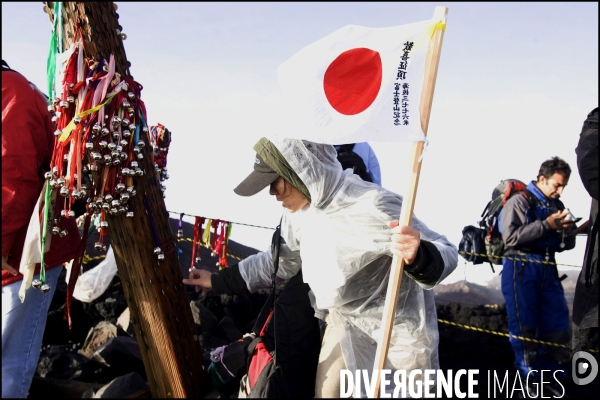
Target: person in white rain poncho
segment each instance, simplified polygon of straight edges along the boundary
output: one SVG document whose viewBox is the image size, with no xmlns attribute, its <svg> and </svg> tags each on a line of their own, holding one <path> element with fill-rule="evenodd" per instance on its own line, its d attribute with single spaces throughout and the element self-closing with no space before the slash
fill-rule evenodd
<svg viewBox="0 0 600 400">
<path fill-rule="evenodd" d="M 289 279 L 302 268 L 303 279 L 311 288 L 311 300 L 317 316 L 329 314 L 317 374 L 316 397 L 339 397 L 340 368 L 373 370 L 377 341 L 381 334 L 382 313 L 393 255 L 405 258 L 405 265 L 386 369 L 410 370 L 439 369 L 437 316 L 432 288 L 454 270 L 457 264 L 458 249 L 443 236 L 431 230 L 415 216 L 411 227 L 397 226 L 403 197 L 372 183 L 363 181 L 349 169 L 343 171 L 333 146 L 295 139 L 262 139 L 253 147 L 257 152 L 254 170 L 235 190 L 240 195 L 253 195 L 270 185 L 270 194 L 283 202 L 284 212 L 281 225 L 282 246 L 278 274 L 280 279 Z M 251 292 L 270 286 L 273 269 L 271 252 L 267 251 L 239 262 L 239 272 Z M 338 343 L 341 348 L 339 362 L 333 361 Z M 190 279 L 188 283 L 201 285 L 199 281 Z"/>
</svg>

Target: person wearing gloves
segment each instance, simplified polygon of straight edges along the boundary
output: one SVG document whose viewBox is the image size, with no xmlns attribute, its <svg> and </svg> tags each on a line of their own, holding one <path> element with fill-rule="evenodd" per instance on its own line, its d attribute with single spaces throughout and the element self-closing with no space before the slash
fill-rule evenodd
<svg viewBox="0 0 600 400">
<path fill-rule="evenodd" d="M 386 367 L 392 370 L 406 370 L 407 377 L 411 370 L 439 369 L 437 316 L 432 289 L 455 269 L 458 257 L 457 248 L 443 236 L 431 230 L 417 218 L 413 218 L 412 226 L 398 226 L 403 197 L 370 182 L 365 182 L 349 170 L 342 171 L 334 146 L 296 139 L 262 138 L 253 148 L 257 152 L 253 172 L 234 190 L 238 195 L 251 196 L 269 186 L 269 193 L 282 203 L 284 210 L 281 224 L 282 248 L 278 273 L 279 279 L 290 279 L 302 268 L 303 279 L 310 287 L 309 295 L 316 316 L 327 318 L 327 327 L 322 344 L 317 371 L 315 397 L 340 397 L 340 369 L 372 371 L 378 339 L 381 335 L 382 314 L 393 254 L 404 258 L 405 264 Z M 273 268 L 271 253 L 267 251 L 245 259 L 238 264 L 239 277 L 251 292 L 270 285 Z M 219 276 L 197 271 L 184 283 L 213 288 L 220 280 Z M 392 381 L 385 389 L 392 394 L 395 385 Z"/>
</svg>

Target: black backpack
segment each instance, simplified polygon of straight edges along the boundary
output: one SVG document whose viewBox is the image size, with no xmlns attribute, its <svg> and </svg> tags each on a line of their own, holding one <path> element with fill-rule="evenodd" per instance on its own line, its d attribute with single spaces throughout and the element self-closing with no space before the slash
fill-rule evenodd
<svg viewBox="0 0 600 400">
<path fill-rule="evenodd" d="M 482 219 L 478 222 L 479 228 L 471 225 L 465 226 L 462 232 L 463 236 L 459 244 L 459 254 L 468 261 L 474 264 L 480 264 L 484 262 L 488 262 L 494 272 L 493 264 L 502 265 L 502 258 L 505 251 L 505 247 L 503 239 L 499 231 L 498 223 L 498 219 L 500 212 L 508 199 L 518 192 L 527 199 L 531 208 L 535 208 L 537 204 L 535 197 L 526 187 L 524 183 L 515 179 L 507 179 L 502 181 L 493 189 L 492 198 L 485 207 L 481 215 Z M 531 214 L 535 219 L 535 213 Z"/>
<path fill-rule="evenodd" d="M 355 144 L 351 143 L 352 144 L 344 144 L 339 146 L 337 150 L 337 159 L 341 164 L 343 169 L 352 169 L 354 173 L 360 176 L 362 180 L 369 182 L 373 182 L 367 170 L 364 160 L 358 154 L 353 151 Z"/>
</svg>

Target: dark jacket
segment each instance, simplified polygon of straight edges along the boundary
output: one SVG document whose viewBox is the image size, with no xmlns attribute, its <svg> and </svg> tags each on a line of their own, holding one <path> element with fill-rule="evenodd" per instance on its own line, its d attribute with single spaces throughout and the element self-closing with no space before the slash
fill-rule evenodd
<svg viewBox="0 0 600 400">
<path fill-rule="evenodd" d="M 578 171 L 584 186 L 592 198 L 592 201 L 589 220 L 590 224 L 583 265 L 576 287 L 573 309 L 573 321 L 577 328 L 585 328 L 598 327 L 598 269 L 597 265 L 598 259 L 598 223 L 597 219 L 598 213 L 598 107 L 589 114 L 584 122 L 578 145 L 576 149 Z"/>
</svg>

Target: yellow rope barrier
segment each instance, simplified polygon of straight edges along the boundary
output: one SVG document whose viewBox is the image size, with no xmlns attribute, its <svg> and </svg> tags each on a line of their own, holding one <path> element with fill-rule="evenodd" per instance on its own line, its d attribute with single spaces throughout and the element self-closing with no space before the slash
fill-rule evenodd
<svg viewBox="0 0 600 400">
<path fill-rule="evenodd" d="M 469 255 L 478 256 L 497 259 L 497 258 L 518 261 L 537 263 L 552 265 L 568 266 L 571 267 L 582 268 L 581 266 L 568 264 L 558 264 L 558 263 L 541 260 L 535 260 L 518 257 L 502 256 L 491 256 L 486 254 L 482 254 L 462 251 L 457 252 L 462 255 Z"/>
<path fill-rule="evenodd" d="M 500 336 L 519 339 L 525 341 L 533 342 L 535 343 L 564 348 L 571 349 L 567 345 L 538 340 L 536 339 L 513 335 L 507 333 L 494 331 L 477 327 L 460 324 L 442 319 L 438 319 L 438 322 L 450 325 L 459 327 L 465 329 L 472 330 L 480 332 L 488 333 Z M 589 349 L 588 352 L 597 352 L 597 350 L 593 349 Z"/>
</svg>

